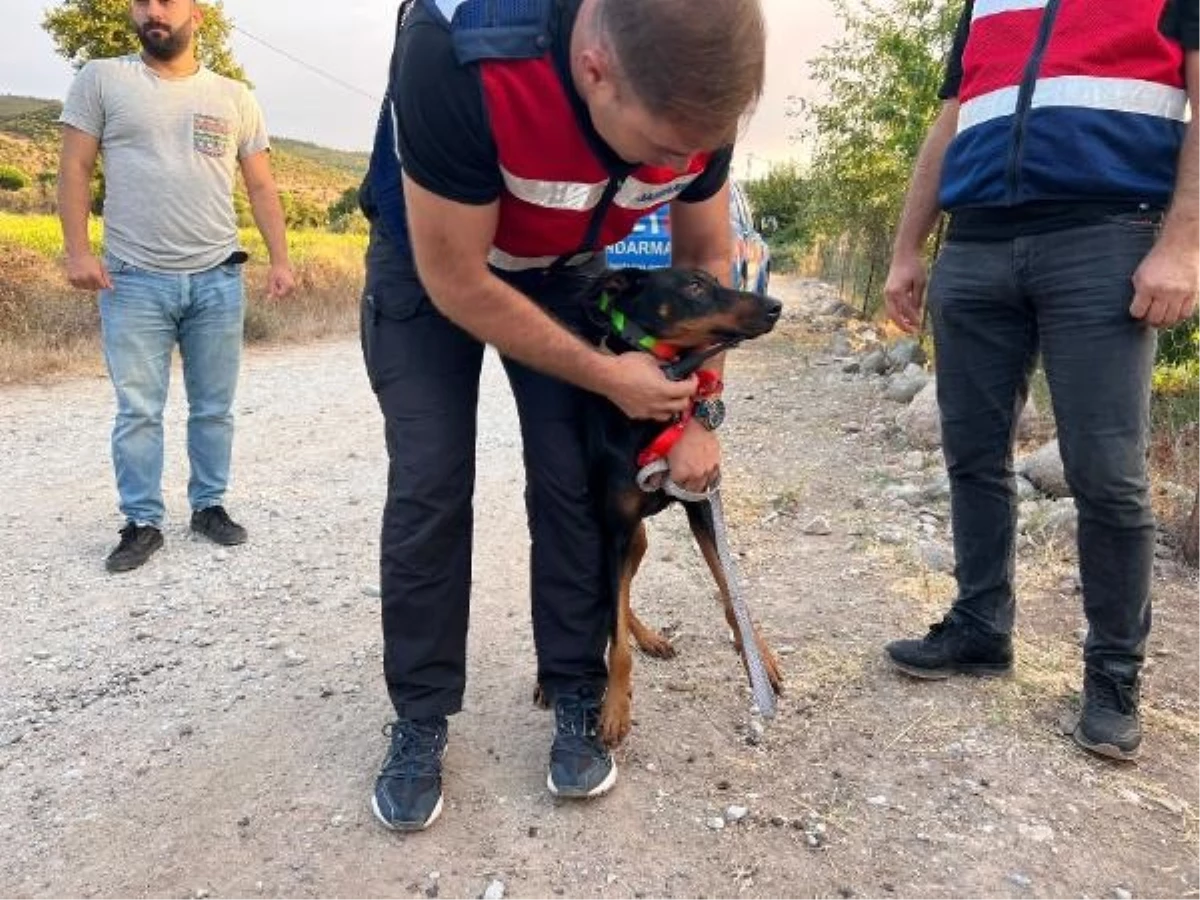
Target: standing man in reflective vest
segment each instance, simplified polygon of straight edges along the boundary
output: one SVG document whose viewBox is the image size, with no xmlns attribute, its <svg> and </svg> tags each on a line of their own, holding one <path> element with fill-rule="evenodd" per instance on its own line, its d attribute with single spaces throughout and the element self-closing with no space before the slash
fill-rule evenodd
<svg viewBox="0 0 1200 900">
<path fill-rule="evenodd" d="M 690 406 L 697 379 L 669 382 L 649 354 L 604 355 L 585 309 L 604 270 L 603 247 L 629 234 L 638 217 L 671 202 L 675 263 L 729 278 L 731 249 L 727 177 L 735 133 L 762 91 L 766 36 L 758 0 L 409 0 L 401 6 L 389 84 L 361 204 L 372 225 L 363 308 L 363 346 L 368 374 L 384 415 L 391 470 L 380 545 L 385 677 L 397 717 L 371 802 L 378 819 L 393 830 L 422 830 L 440 814 L 447 718 L 462 706 L 470 580 L 476 410 L 482 350 L 489 343 L 501 352 L 519 410 L 527 475 L 526 500 L 531 535 L 532 613 L 540 684 L 555 708 L 556 729 L 550 753 L 548 788 L 561 797 L 593 797 L 613 787 L 617 767 L 595 732 L 606 677 L 605 652 L 614 612 L 603 566 L 600 509 L 589 489 L 584 443 L 585 391 L 603 395 L 633 418 L 666 419 Z M 720 449 L 713 433 L 692 424 L 669 458 L 674 481 L 701 491 L 717 477 Z"/>
<path fill-rule="evenodd" d="M 1016 501 L 1012 467 L 1013 434 L 1039 350 L 1050 386 L 1063 462 L 1079 514 L 1079 562 L 1088 628 L 1081 713 L 1073 738 L 1086 749 L 1112 758 L 1131 759 L 1140 749 L 1139 682 L 1151 620 L 1150 588 L 1156 536 L 1146 473 L 1149 398 L 1157 329 L 1191 317 L 1197 298 L 1197 142 L 1195 116 L 1197 98 L 1197 6 L 1193 0 L 976 0 L 965 5 L 941 95 L 944 103 L 917 161 L 885 290 L 890 316 L 909 332 L 919 327 L 925 280 L 921 251 L 941 208 L 951 213 L 948 237 L 929 286 L 945 456 L 950 476 L 958 594 L 950 611 L 923 639 L 894 641 L 886 649 L 895 666 L 916 677 L 1005 673 L 1012 667 Z"/>
</svg>

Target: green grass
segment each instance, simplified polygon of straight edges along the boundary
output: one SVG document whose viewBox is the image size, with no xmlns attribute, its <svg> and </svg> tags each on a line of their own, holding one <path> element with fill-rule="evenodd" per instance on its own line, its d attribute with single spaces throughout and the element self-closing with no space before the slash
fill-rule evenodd
<svg viewBox="0 0 1200 900">
<path fill-rule="evenodd" d="M 0 212 L 0 243 L 12 243 L 50 258 L 57 258 L 62 255 L 63 245 L 61 228 L 57 217 L 48 215 L 26 215 Z M 89 221 L 89 234 L 94 248 L 99 248 L 102 232 L 102 226 L 99 220 L 93 219 Z"/>
</svg>

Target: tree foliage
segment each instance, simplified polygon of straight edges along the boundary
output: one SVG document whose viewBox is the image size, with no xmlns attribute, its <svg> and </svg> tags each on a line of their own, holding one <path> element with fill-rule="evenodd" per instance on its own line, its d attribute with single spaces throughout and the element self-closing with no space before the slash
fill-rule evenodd
<svg viewBox="0 0 1200 900">
<path fill-rule="evenodd" d="M 813 78 L 824 89 L 821 99 L 803 104 L 804 134 L 814 149 L 811 215 L 815 232 L 830 237 L 854 231 L 868 237 L 890 234 L 898 219 L 911 171 L 925 135 L 939 108 L 937 94 L 961 4 L 945 0 L 893 0 L 889 2 L 835 0 L 845 35 L 810 63 Z"/>
<path fill-rule="evenodd" d="M 46 12 L 42 24 L 53 40 L 59 53 L 78 69 L 90 59 L 114 57 L 139 52 L 140 45 L 130 20 L 128 0 L 64 0 Z M 235 59 L 228 43 L 233 24 L 226 16 L 222 2 L 201 3 L 203 16 L 197 37 L 197 56 L 206 67 L 219 74 L 242 81 L 247 80 L 242 68 Z"/>
<path fill-rule="evenodd" d="M 808 182 L 799 166 L 793 163 L 773 167 L 765 176 L 742 184 L 754 210 L 758 229 L 773 242 L 807 244 L 811 238 L 808 227 L 809 223 L 805 213 L 810 201 L 808 194 Z"/>
<path fill-rule="evenodd" d="M 367 229 L 367 222 L 360 209 L 359 200 L 359 189 L 356 185 L 345 189 L 338 199 L 328 207 L 327 218 L 330 230 L 336 233 L 365 233 Z"/>
</svg>

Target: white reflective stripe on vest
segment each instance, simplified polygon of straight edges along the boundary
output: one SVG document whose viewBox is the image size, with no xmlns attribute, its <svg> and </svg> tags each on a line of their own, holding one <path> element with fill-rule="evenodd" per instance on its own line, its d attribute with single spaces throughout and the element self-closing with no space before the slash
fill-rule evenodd
<svg viewBox="0 0 1200 900">
<path fill-rule="evenodd" d="M 501 171 L 506 188 L 516 198 L 536 206 L 547 208 L 580 212 L 594 209 L 602 198 L 608 181 L 593 183 L 544 181 L 519 177 L 502 167 Z"/>
<path fill-rule="evenodd" d="M 594 209 L 600 202 L 608 185 L 607 181 L 594 183 L 561 181 L 545 181 L 520 177 L 502 167 L 501 172 L 507 190 L 516 198 L 538 207 L 575 212 L 584 212 Z M 632 176 L 626 179 L 613 198 L 613 205 L 628 210 L 648 210 L 673 199 L 698 177 L 698 173 L 689 173 L 662 184 L 644 182 Z"/>
<path fill-rule="evenodd" d="M 958 115 L 957 131 L 960 133 L 972 127 L 994 119 L 1014 114 L 1020 90 L 1019 86 L 1011 86 L 981 95 L 961 104 Z"/>
<path fill-rule="evenodd" d="M 493 246 L 489 253 L 488 260 L 489 264 L 504 271 L 515 272 L 537 269 L 548 268 L 558 260 L 559 256 L 518 257 L 507 253 Z M 585 252 L 572 257 L 564 264 L 570 267 L 577 266 L 590 261 L 596 254 Z"/>
<path fill-rule="evenodd" d="M 1186 119 L 1187 97 L 1184 90 L 1159 83 L 1133 79 L 1103 78 L 1084 76 L 1063 76 L 1039 80 L 1031 103 L 1034 108 L 1065 106 L 1128 112 L 1182 121 Z"/>
<path fill-rule="evenodd" d="M 633 177 L 628 177 L 614 198 L 614 205 L 627 209 L 646 210 L 672 200 L 697 178 L 699 173 L 692 173 L 678 177 L 672 181 L 664 184 L 654 184 L 641 181 Z"/>
<path fill-rule="evenodd" d="M 1186 121 L 1187 97 L 1182 89 L 1143 80 L 1084 76 L 1062 76 L 1039 80 L 1034 90 L 1031 108 L 1071 107 L 1134 113 L 1181 121 Z M 958 127 L 959 133 L 977 125 L 1015 113 L 1020 87 L 1013 86 L 1000 89 L 964 102 L 959 110 Z"/>
<path fill-rule="evenodd" d="M 976 0 L 972 12 L 972 22 L 986 17 L 1006 12 L 1019 11 L 1033 9 L 1043 9 L 1047 4 L 1048 0 Z"/>
</svg>

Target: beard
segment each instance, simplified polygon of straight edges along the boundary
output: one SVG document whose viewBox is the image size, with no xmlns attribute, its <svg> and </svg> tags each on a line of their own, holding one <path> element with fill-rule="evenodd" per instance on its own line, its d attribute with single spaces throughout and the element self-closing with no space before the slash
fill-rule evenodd
<svg viewBox="0 0 1200 900">
<path fill-rule="evenodd" d="M 192 40 L 193 28 L 191 21 L 173 30 L 166 26 L 158 23 L 148 23 L 136 29 L 137 36 L 145 52 L 150 56 L 163 62 L 169 62 L 177 58 L 187 50 Z"/>
</svg>

